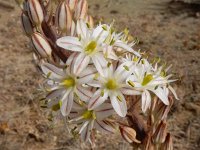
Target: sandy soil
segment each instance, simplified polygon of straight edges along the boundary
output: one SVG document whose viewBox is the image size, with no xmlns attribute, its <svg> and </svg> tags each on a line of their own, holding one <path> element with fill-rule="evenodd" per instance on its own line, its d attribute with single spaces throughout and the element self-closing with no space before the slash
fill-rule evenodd
<svg viewBox="0 0 200 150">
<path fill-rule="evenodd" d="M 140 40 L 139 45 L 135 48 L 140 48 L 148 53 L 153 57 L 159 57 L 169 64 L 173 64 L 173 72 L 179 80 L 176 89 L 181 100 L 176 102 L 169 116 L 170 130 L 174 136 L 174 148 L 178 150 L 196 150 L 200 149 L 200 96 L 200 63 L 199 59 L 200 55 L 200 20 L 199 15 L 200 9 L 199 5 L 178 3 L 171 4 L 168 0 L 148 0 L 144 1 L 136 0 L 89 0 L 90 7 L 90 11 L 95 18 L 101 18 L 107 22 L 111 22 L 114 18 L 118 29 L 129 28 L 132 34 Z M 55 126 L 47 120 L 47 114 L 45 110 L 40 108 L 37 96 L 37 88 L 42 78 L 37 72 L 32 62 L 32 56 L 29 44 L 29 40 L 23 35 L 19 19 L 20 13 L 19 9 L 12 0 L 0 0 L 0 150 L 52 150 L 89 149 L 88 145 L 80 144 L 80 141 L 69 136 L 62 124 Z M 132 149 L 117 135 L 110 135 L 108 136 L 98 136 L 97 149 Z M 1 5 L 1 3 L 10 5 L 9 6 Z"/>
</svg>

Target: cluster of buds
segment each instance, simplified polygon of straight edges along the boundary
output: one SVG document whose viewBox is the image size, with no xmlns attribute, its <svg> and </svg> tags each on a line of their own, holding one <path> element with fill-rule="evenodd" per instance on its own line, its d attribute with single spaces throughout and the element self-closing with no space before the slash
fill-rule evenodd
<svg viewBox="0 0 200 150">
<path fill-rule="evenodd" d="M 21 18 L 23 28 L 26 34 L 30 38 L 34 51 L 34 58 L 37 66 L 45 78 L 42 89 L 45 95 L 44 100 L 46 107 L 51 108 L 53 116 L 59 116 L 65 120 L 72 135 L 81 137 L 82 141 L 94 143 L 96 134 L 100 132 L 105 133 L 111 133 L 120 132 L 123 138 L 134 146 L 146 149 L 160 149 L 169 150 L 173 149 L 171 137 L 170 133 L 167 133 L 167 115 L 172 105 L 172 96 L 178 99 L 175 91 L 169 83 L 176 81 L 171 79 L 172 75 L 167 73 L 169 69 L 166 65 L 160 66 L 158 61 L 151 62 L 141 52 L 133 49 L 137 41 L 130 41 L 128 29 L 119 33 L 114 30 L 113 23 L 110 25 L 100 23 L 95 26 L 92 18 L 88 13 L 88 5 L 86 0 L 62 0 L 58 1 L 48 0 L 26 0 L 21 2 L 22 13 Z M 123 122 L 118 119 L 125 118 Z"/>
</svg>

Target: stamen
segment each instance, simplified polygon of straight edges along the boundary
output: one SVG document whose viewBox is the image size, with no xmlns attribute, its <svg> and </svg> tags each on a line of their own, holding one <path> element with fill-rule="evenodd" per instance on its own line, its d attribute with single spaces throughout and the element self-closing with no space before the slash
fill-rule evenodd
<svg viewBox="0 0 200 150">
<path fill-rule="evenodd" d="M 149 74 L 147 75 L 145 75 L 145 76 L 142 83 L 143 86 L 147 85 L 149 82 L 153 80 L 153 75 Z"/>
</svg>

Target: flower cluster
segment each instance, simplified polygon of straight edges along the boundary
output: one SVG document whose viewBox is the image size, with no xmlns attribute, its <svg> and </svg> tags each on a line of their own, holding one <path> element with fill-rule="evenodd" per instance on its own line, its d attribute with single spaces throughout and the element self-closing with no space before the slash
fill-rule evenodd
<svg viewBox="0 0 200 150">
<path fill-rule="evenodd" d="M 171 75 L 166 75 L 168 68 L 158 67 L 157 62 L 154 66 L 148 62 L 148 60 L 142 57 L 140 53 L 133 50 L 130 43 L 122 38 L 126 35 L 122 33 L 118 34 L 113 31 L 113 27 L 103 24 L 98 25 L 96 28 L 91 28 L 82 20 L 78 20 L 76 28 L 76 36 L 68 36 L 62 37 L 57 40 L 57 45 L 63 48 L 67 51 L 71 51 L 71 54 L 65 64 L 66 66 L 63 70 L 49 63 L 42 63 L 41 68 L 47 79 L 49 93 L 45 99 L 48 99 L 51 107 L 56 104 L 60 104 L 60 110 L 63 116 L 69 117 L 69 122 L 79 121 L 83 122 L 79 132 L 83 140 L 88 141 L 91 130 L 93 129 L 110 131 L 113 130 L 113 123 L 104 123 L 107 119 L 115 113 L 121 117 L 125 117 L 127 113 L 126 95 L 141 95 L 142 111 L 145 112 L 151 106 L 151 95 L 155 94 L 165 105 L 169 105 L 168 97 L 170 91 L 177 97 L 173 89 L 168 83 L 175 81 L 170 79 Z M 122 54 L 118 55 L 119 50 Z"/>
<path fill-rule="evenodd" d="M 141 100 L 141 109 L 143 113 L 156 110 L 152 97 L 156 97 L 159 99 L 161 108 L 159 115 L 165 119 L 169 107 L 165 108 L 165 106 L 171 105 L 169 98 L 171 92 L 177 100 L 178 98 L 175 91 L 169 83 L 176 81 L 170 78 L 173 75 L 167 73 L 170 67 L 163 66 L 159 66 L 158 60 L 152 63 L 139 51 L 134 50 L 135 41 L 130 41 L 129 35 L 127 30 L 120 33 L 116 32 L 112 24 L 110 25 L 100 23 L 95 27 L 91 16 L 87 14 L 87 0 L 68 0 L 59 2 L 54 16 L 52 5 L 50 0 L 45 3 L 40 0 L 26 0 L 21 6 L 23 10 L 21 18 L 24 31 L 30 37 L 35 53 L 34 58 L 39 69 L 46 79 L 43 86 L 45 95 L 45 99 L 48 107 L 57 112 L 63 117 L 67 119 L 68 124 L 72 125 L 71 132 L 75 135 L 81 135 L 82 141 L 91 141 L 91 135 L 96 131 L 112 133 L 118 128 L 121 132 L 122 136 L 129 142 L 141 143 L 136 138 L 136 131 L 124 123 L 117 121 L 119 117 L 126 117 L 129 107 L 127 96 L 138 96 Z M 161 127 L 164 123 L 158 126 L 158 133 Z M 153 124 L 157 127 L 157 121 Z M 164 136 L 162 142 L 166 141 Z"/>
</svg>

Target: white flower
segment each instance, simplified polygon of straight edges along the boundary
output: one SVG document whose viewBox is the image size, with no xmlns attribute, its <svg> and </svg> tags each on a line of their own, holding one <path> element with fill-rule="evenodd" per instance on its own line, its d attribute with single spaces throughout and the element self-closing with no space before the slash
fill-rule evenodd
<svg viewBox="0 0 200 150">
<path fill-rule="evenodd" d="M 98 77 L 97 82 L 96 82 L 90 85 L 93 86 L 100 88 L 94 93 L 94 95 L 89 102 L 88 108 L 92 110 L 100 105 L 106 100 L 108 99 L 108 96 L 110 98 L 112 106 L 119 116 L 124 117 L 126 117 L 125 116 L 127 112 L 127 107 L 125 98 L 123 94 L 128 95 L 134 95 L 138 94 L 138 92 L 134 92 L 132 88 L 125 83 L 125 81 L 130 74 L 130 71 L 128 71 L 125 69 L 123 64 L 121 64 L 115 71 L 112 65 L 104 70 L 103 75 Z"/>
<path fill-rule="evenodd" d="M 41 68 L 43 72 L 48 79 L 47 80 L 48 89 L 48 94 L 46 97 L 47 100 L 50 100 L 48 105 L 51 107 L 52 106 L 56 104 L 61 103 L 61 112 L 63 116 L 67 116 L 70 112 L 73 104 L 74 94 L 75 94 L 82 100 L 87 102 L 92 96 L 93 95 L 91 91 L 87 88 L 83 86 L 83 85 L 92 81 L 96 73 L 96 69 L 93 67 L 89 66 L 83 71 L 78 74 L 73 74 L 72 69 L 74 65 L 74 61 L 77 56 L 77 53 L 73 53 L 68 59 L 67 64 L 68 65 L 67 69 L 61 69 L 51 64 L 47 63 L 42 63 Z"/>
<path fill-rule="evenodd" d="M 106 59 L 104 58 L 103 51 L 103 42 L 106 38 L 108 36 L 108 32 L 103 29 L 101 24 L 94 29 L 89 29 L 84 21 L 80 20 L 81 21 L 77 21 L 77 33 L 79 37 L 73 37 L 69 36 L 63 37 L 57 40 L 57 45 L 67 50 L 78 52 L 78 55 L 75 62 L 74 67 L 74 73 L 77 74 L 79 73 L 87 67 L 91 60 L 93 62 L 95 66 L 99 73 L 103 74 L 103 68 L 106 67 L 107 63 Z"/>
<path fill-rule="evenodd" d="M 116 53 L 118 53 L 122 54 L 127 53 L 131 53 L 135 55 L 136 56 L 141 57 L 140 53 L 135 51 L 132 47 L 133 47 L 134 43 L 135 42 L 131 43 L 127 43 L 129 42 L 123 37 L 126 37 L 126 35 L 122 33 L 118 33 L 114 32 L 114 30 L 111 24 L 111 26 L 105 26 L 105 25 L 103 26 L 106 31 L 109 31 L 109 34 L 105 41 L 106 45 L 107 44 L 104 48 L 104 53 L 106 57 L 114 60 L 118 60 L 119 54 Z"/>
<path fill-rule="evenodd" d="M 127 83 L 134 88 L 134 90 L 140 91 L 142 96 L 142 109 L 144 113 L 150 106 L 151 104 L 151 94 L 148 92 L 150 91 L 154 93 L 165 105 L 169 105 L 168 94 L 169 92 L 166 91 L 166 84 L 167 86 L 170 82 L 177 81 L 175 80 L 170 80 L 168 79 L 172 76 L 171 75 L 167 76 L 166 77 L 162 76 L 162 67 L 158 68 L 157 67 L 153 68 L 151 64 L 145 59 L 141 59 L 140 62 L 134 63 L 133 64 L 132 68 L 132 73 L 127 79 Z M 175 96 L 177 99 L 175 92 L 171 86 L 168 86 L 171 88 L 169 88 Z"/>
<path fill-rule="evenodd" d="M 111 104 L 109 103 L 105 103 L 103 104 L 99 107 L 92 110 L 90 110 L 88 109 L 86 104 L 84 103 L 80 104 L 76 102 L 75 101 L 74 106 L 69 116 L 70 120 L 68 121 L 71 123 L 78 124 L 78 128 L 77 129 L 79 130 L 78 133 L 81 134 L 81 139 L 86 142 L 87 141 L 90 139 L 90 136 L 93 129 L 95 129 L 101 132 L 109 133 L 113 133 L 115 129 L 115 127 L 114 123 L 108 120 L 107 118 L 114 114 L 114 111 Z"/>
</svg>

